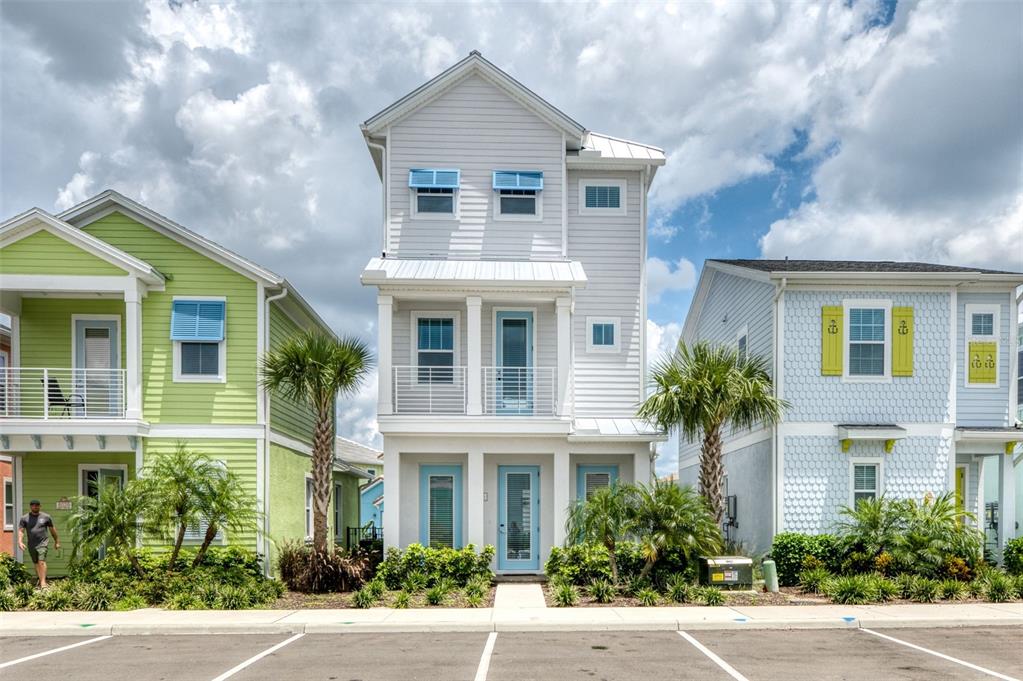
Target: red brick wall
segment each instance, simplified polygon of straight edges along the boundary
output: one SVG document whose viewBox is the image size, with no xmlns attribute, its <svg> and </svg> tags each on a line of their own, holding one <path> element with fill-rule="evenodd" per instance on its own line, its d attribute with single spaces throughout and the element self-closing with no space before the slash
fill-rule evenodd
<svg viewBox="0 0 1023 681">
<path fill-rule="evenodd" d="M 0 522 L 0 552 L 7 553 L 13 555 L 14 541 L 14 531 L 4 529 L 2 522 Z M 5 478 L 13 478 L 11 463 L 6 461 L 0 461 L 0 483 Z M 13 503 L 13 499 L 9 500 L 4 498 L 4 487 L 0 484 L 0 513 L 2 513 L 3 503 Z M 18 517 L 14 517 L 15 530 Z M 15 516 L 17 516 L 17 509 L 15 509 Z"/>
</svg>

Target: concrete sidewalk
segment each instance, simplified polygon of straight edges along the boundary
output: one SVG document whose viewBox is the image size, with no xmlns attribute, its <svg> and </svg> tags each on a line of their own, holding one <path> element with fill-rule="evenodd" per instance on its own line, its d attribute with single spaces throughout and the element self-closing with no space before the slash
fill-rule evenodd
<svg viewBox="0 0 1023 681">
<path fill-rule="evenodd" d="M 22 612 L 0 613 L 0 636 L 60 635 L 252 633 L 429 632 L 522 631 L 631 631 L 656 630 L 870 628 L 1023 625 L 1023 603 L 991 604 L 958 604 L 843 606 L 656 607 L 648 608 L 587 607 L 573 608 L 462 609 L 446 608 L 396 610 L 388 608 L 319 610 L 171 611 L 151 609 L 122 612 Z"/>
</svg>

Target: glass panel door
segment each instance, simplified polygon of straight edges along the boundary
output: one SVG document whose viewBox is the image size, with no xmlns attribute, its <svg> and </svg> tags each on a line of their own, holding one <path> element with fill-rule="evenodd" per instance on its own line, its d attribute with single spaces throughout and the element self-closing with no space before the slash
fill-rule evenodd
<svg viewBox="0 0 1023 681">
<path fill-rule="evenodd" d="M 504 570 L 539 570 L 539 468 L 534 466 L 500 466 L 499 471 L 499 508 L 500 512 L 499 527 L 499 547 L 498 568 Z"/>
<path fill-rule="evenodd" d="M 450 475 L 430 475 L 429 480 L 429 546 L 452 548 L 454 544 L 454 477 Z"/>
<path fill-rule="evenodd" d="M 513 414 L 531 414 L 533 409 L 532 332 L 532 312 L 505 312 L 497 312 L 497 397 L 498 413 Z"/>
<path fill-rule="evenodd" d="M 72 394 L 61 395 L 77 417 L 113 416 L 119 415 L 120 385 L 114 370 L 119 369 L 119 343 L 117 322 L 113 320 L 86 320 L 78 319 L 75 323 L 75 377 Z M 73 388 L 68 386 L 50 386 L 51 400 L 57 393 Z M 56 379 L 51 377 L 51 383 Z"/>
</svg>

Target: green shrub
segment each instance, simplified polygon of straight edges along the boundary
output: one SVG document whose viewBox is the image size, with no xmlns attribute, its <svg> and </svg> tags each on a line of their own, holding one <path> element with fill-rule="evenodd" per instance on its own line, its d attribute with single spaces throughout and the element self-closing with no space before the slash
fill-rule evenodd
<svg viewBox="0 0 1023 681">
<path fill-rule="evenodd" d="M 594 543 L 581 543 L 563 548 L 559 547 L 552 548 L 550 555 L 545 564 L 545 572 L 552 581 L 561 578 L 575 585 L 584 585 L 599 579 L 610 581 L 611 575 L 610 564 L 607 550 L 603 545 Z"/>
<path fill-rule="evenodd" d="M 1023 576 L 1023 537 L 1017 537 L 1007 541 L 1003 554 L 1003 562 L 1005 570 L 1012 575 Z"/>
<path fill-rule="evenodd" d="M 804 568 L 804 560 L 810 557 L 819 561 L 819 565 L 812 564 L 813 567 L 822 567 L 833 572 L 837 568 L 839 561 L 839 552 L 837 538 L 829 534 L 812 535 L 793 532 L 786 532 L 775 535 L 769 556 L 775 561 L 780 586 L 794 586 L 798 584 L 799 574 Z"/>
<path fill-rule="evenodd" d="M 79 583 L 75 585 L 74 594 L 74 605 L 76 609 L 87 611 L 97 611 L 108 610 L 114 600 L 110 591 L 105 585 L 97 583 Z"/>
<path fill-rule="evenodd" d="M 21 584 L 30 582 L 31 576 L 27 567 L 12 556 L 5 553 L 0 553 L 0 590 L 1 590 Z"/>
<path fill-rule="evenodd" d="M 477 577 L 470 580 L 465 586 L 464 590 L 467 597 L 472 596 L 477 596 L 482 600 L 483 596 L 490 590 L 490 579 Z"/>
<path fill-rule="evenodd" d="M 850 575 L 837 577 L 830 581 L 827 595 L 835 602 L 849 605 L 866 604 L 876 599 L 869 575 Z"/>
<path fill-rule="evenodd" d="M 218 598 L 216 602 L 217 609 L 232 610 L 245 609 L 251 607 L 252 603 L 250 590 L 245 587 L 240 587 L 229 585 L 219 587 Z"/>
<path fill-rule="evenodd" d="M 665 590 L 665 594 L 668 600 L 675 603 L 684 603 L 689 601 L 691 597 L 691 587 L 687 580 L 681 575 L 674 575 L 668 580 Z"/>
<path fill-rule="evenodd" d="M 560 583 L 554 588 L 553 595 L 553 599 L 557 607 L 569 607 L 577 605 L 579 598 L 579 593 L 577 587 L 570 583 Z"/>
<path fill-rule="evenodd" d="M 387 589 L 386 585 L 382 579 L 376 578 L 367 583 L 364 587 L 366 589 L 372 594 L 375 600 L 381 599 L 385 593 Z"/>
<path fill-rule="evenodd" d="M 1015 583 L 1008 575 L 995 571 L 991 571 L 984 579 L 985 584 L 983 594 L 984 598 L 990 602 L 997 603 L 1013 600 L 1016 596 Z"/>
<path fill-rule="evenodd" d="M 643 588 L 636 593 L 636 597 L 641 606 L 653 606 L 657 605 L 659 599 L 659 595 L 653 588 Z"/>
<path fill-rule="evenodd" d="M 46 611 L 69 611 L 75 609 L 76 584 L 69 580 L 66 579 L 49 583 L 47 589 L 34 592 L 27 605 L 28 609 Z"/>
<path fill-rule="evenodd" d="M 622 592 L 626 595 L 635 597 L 641 591 L 645 589 L 653 588 L 652 582 L 646 578 L 641 578 L 637 576 L 633 576 L 626 580 L 621 586 Z"/>
<path fill-rule="evenodd" d="M 7 612 L 19 609 L 22 606 L 11 588 L 5 588 L 0 591 L 0 612 Z"/>
<path fill-rule="evenodd" d="M 427 576 L 423 573 L 418 571 L 414 571 L 407 574 L 405 578 L 401 581 L 400 588 L 411 593 L 415 593 L 424 590 L 427 586 Z"/>
<path fill-rule="evenodd" d="M 146 600 L 140 594 L 132 594 L 114 601 L 111 605 L 111 610 L 120 611 L 124 611 L 140 609 L 148 607 Z"/>
<path fill-rule="evenodd" d="M 799 586 L 804 593 L 821 594 L 826 592 L 833 577 L 829 571 L 822 567 L 818 567 L 804 570 L 799 575 Z"/>
<path fill-rule="evenodd" d="M 203 603 L 192 593 L 182 591 L 175 593 L 163 603 L 163 607 L 170 610 L 194 610 L 203 609 Z"/>
<path fill-rule="evenodd" d="M 603 579 L 593 580 L 587 589 L 589 596 L 598 603 L 606 604 L 614 601 L 616 593 L 614 586 L 608 581 Z"/>
<path fill-rule="evenodd" d="M 707 586 L 699 589 L 698 596 L 700 602 L 707 606 L 719 606 L 724 605 L 726 599 L 722 590 L 714 587 Z"/>
<path fill-rule="evenodd" d="M 983 597 L 986 587 L 986 582 L 983 578 L 978 578 L 966 583 L 967 594 L 972 598 L 979 598 Z"/>
<path fill-rule="evenodd" d="M 364 587 L 353 593 L 352 603 L 354 607 L 363 609 L 372 607 L 376 603 L 377 599 L 369 588 Z"/>
<path fill-rule="evenodd" d="M 924 603 L 933 603 L 940 597 L 941 589 L 941 583 L 936 580 L 924 577 L 918 577 L 913 583 L 910 592 L 910 599 L 915 602 Z"/>
<path fill-rule="evenodd" d="M 877 600 L 881 602 L 887 602 L 895 599 L 901 597 L 901 587 L 895 582 L 879 574 L 871 576 L 871 587 Z"/>
<path fill-rule="evenodd" d="M 23 582 L 12 586 L 11 591 L 19 603 L 19 607 L 25 607 L 31 599 L 35 592 L 35 590 L 30 582 Z"/>
<path fill-rule="evenodd" d="M 911 596 L 917 576 L 909 573 L 904 573 L 897 576 L 894 581 L 899 590 L 899 598 L 905 599 L 909 599 Z"/>
<path fill-rule="evenodd" d="M 1023 575 L 1016 575 L 1014 579 L 1015 581 L 1016 597 L 1022 599 L 1023 599 Z"/>
<path fill-rule="evenodd" d="M 429 605 L 438 606 L 444 603 L 450 591 L 445 585 L 436 585 L 426 590 L 426 600 Z"/>
<path fill-rule="evenodd" d="M 965 599 L 967 595 L 967 583 L 954 579 L 947 579 L 940 582 L 939 589 L 939 595 L 942 600 L 950 600 L 957 601 Z"/>
<path fill-rule="evenodd" d="M 481 606 L 483 602 L 483 598 L 481 594 L 475 592 L 471 593 L 467 593 L 465 598 L 466 606 L 470 608 L 477 608 Z"/>
<path fill-rule="evenodd" d="M 396 609 L 406 609 L 410 607 L 411 601 L 411 594 L 407 591 L 398 591 L 395 597 L 393 607 Z"/>
<path fill-rule="evenodd" d="M 412 573 L 420 573 L 426 577 L 426 586 L 431 586 L 441 579 L 449 579 L 459 587 L 464 587 L 467 582 L 474 577 L 492 578 L 493 573 L 490 567 L 497 550 L 490 544 L 477 553 L 475 546 L 471 544 L 461 549 L 443 548 L 428 548 L 418 544 L 411 544 L 403 550 L 394 548 L 390 549 L 377 569 L 377 576 L 383 580 L 389 589 L 400 589 Z"/>
</svg>

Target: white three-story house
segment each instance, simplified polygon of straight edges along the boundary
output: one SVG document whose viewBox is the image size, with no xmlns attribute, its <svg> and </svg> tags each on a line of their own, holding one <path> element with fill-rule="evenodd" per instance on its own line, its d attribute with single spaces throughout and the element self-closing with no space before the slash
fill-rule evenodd
<svg viewBox="0 0 1023 681">
<path fill-rule="evenodd" d="M 566 513 L 571 501 L 613 481 L 649 481 L 655 444 L 664 436 L 633 418 L 644 388 L 646 195 L 656 170 L 665 160 L 661 149 L 592 133 L 475 52 L 363 123 L 362 130 L 383 184 L 382 254 L 367 264 L 361 282 L 378 288 L 379 422 L 387 474 L 383 523 L 386 546 L 495 544 L 498 572 L 539 572 L 551 547 L 564 542 Z"/>
</svg>

